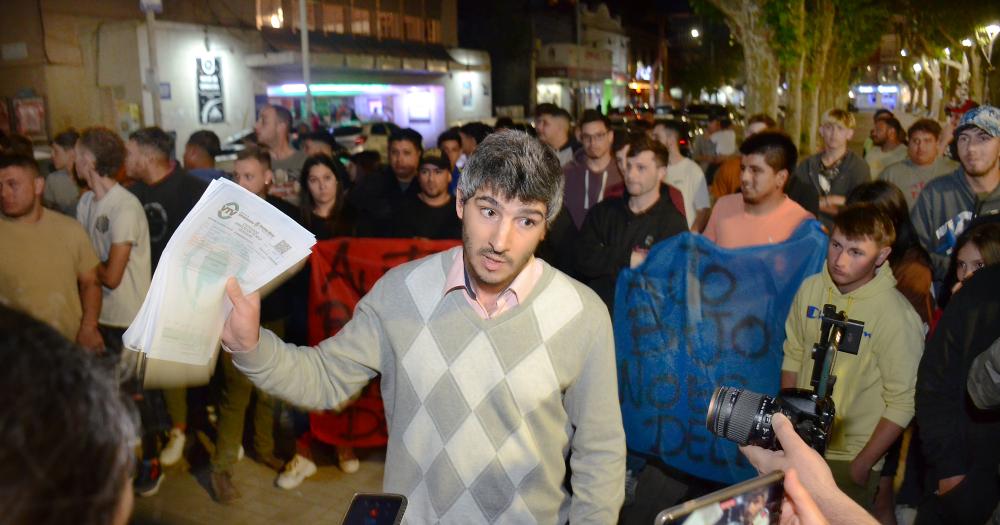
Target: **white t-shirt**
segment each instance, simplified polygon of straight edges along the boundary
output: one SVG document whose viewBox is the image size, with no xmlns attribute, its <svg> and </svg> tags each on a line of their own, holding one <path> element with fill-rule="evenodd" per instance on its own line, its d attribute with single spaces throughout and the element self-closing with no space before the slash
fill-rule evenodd
<svg viewBox="0 0 1000 525">
<path fill-rule="evenodd" d="M 679 162 L 668 164 L 666 182 L 680 191 L 683 197 L 688 225 L 690 229 L 694 221 L 697 211 L 710 207 L 710 199 L 705 177 L 703 172 L 699 165 L 690 159 L 684 157 Z"/>
<path fill-rule="evenodd" d="M 99 321 L 101 325 L 120 328 L 128 327 L 138 312 L 148 290 L 151 278 L 151 255 L 148 223 L 143 207 L 135 196 L 119 184 L 115 184 L 100 200 L 95 199 L 93 191 L 86 192 L 81 198 L 77 207 L 77 217 L 87 231 L 99 259 L 103 262 L 107 262 L 112 244 L 130 243 L 131 247 L 129 258 L 120 285 L 113 290 L 103 286 L 103 300 Z"/>
<path fill-rule="evenodd" d="M 723 156 L 727 156 L 735 154 L 737 150 L 736 143 L 736 137 L 735 132 L 731 129 L 724 129 L 717 131 L 710 136 L 710 140 L 714 143 L 716 155 Z"/>
</svg>

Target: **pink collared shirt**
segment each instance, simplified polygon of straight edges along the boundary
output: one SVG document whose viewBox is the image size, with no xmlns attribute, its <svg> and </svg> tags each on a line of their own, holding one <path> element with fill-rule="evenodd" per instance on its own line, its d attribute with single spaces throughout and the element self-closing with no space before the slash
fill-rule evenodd
<svg viewBox="0 0 1000 525">
<path fill-rule="evenodd" d="M 498 295 L 495 310 L 491 313 L 478 299 L 478 295 L 472 287 L 472 283 L 467 278 L 463 255 L 465 249 L 457 249 L 451 267 L 448 273 L 443 292 L 444 296 L 453 291 L 460 290 L 467 301 L 482 319 L 491 319 L 519 305 L 521 301 L 529 295 L 539 280 L 543 272 L 543 267 L 541 261 L 533 256 L 524 268 L 514 279 L 508 287 Z"/>
</svg>

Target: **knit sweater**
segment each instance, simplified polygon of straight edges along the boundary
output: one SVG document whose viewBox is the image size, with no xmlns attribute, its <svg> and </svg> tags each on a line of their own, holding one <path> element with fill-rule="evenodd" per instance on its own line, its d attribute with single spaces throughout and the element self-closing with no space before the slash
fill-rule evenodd
<svg viewBox="0 0 1000 525">
<path fill-rule="evenodd" d="M 263 329 L 257 350 L 234 354 L 234 363 L 260 388 L 299 405 L 319 409 L 340 408 L 378 373 L 382 374 L 381 386 L 389 434 L 383 490 L 408 497 L 405 523 L 615 523 L 624 495 L 625 442 L 619 405 L 612 329 L 607 310 L 593 292 L 544 263 L 543 274 L 533 290 L 518 306 L 487 321 L 479 317 L 460 293 L 443 294 L 447 272 L 456 254 L 450 250 L 399 266 L 385 274 L 356 306 L 353 319 L 335 336 L 312 348 L 284 344 L 272 333 Z M 564 486 L 568 457 L 572 496 Z"/>
</svg>

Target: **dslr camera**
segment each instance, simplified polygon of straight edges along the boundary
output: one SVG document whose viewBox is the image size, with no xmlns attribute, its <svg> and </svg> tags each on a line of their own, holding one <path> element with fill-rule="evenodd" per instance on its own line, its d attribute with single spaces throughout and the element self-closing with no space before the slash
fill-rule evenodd
<svg viewBox="0 0 1000 525">
<path fill-rule="evenodd" d="M 810 446 L 822 455 L 826 448 L 835 414 L 832 392 L 836 378 L 830 374 L 837 351 L 857 355 L 865 323 L 846 318 L 845 312 L 838 312 L 834 305 L 826 304 L 822 310 L 820 341 L 813 345 L 812 356 L 814 362 L 811 381 L 812 389 L 792 388 L 783 389 L 774 397 L 734 387 L 723 386 L 718 388 L 711 399 L 706 420 L 707 429 L 714 434 L 742 445 L 754 445 L 775 451 L 781 448 L 773 432 L 771 420 L 773 414 L 781 412 L 790 420 L 799 436 Z"/>
</svg>

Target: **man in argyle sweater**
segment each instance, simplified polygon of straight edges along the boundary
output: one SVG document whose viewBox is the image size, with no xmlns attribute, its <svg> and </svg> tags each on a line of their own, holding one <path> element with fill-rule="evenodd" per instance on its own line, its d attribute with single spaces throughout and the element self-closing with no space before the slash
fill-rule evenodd
<svg viewBox="0 0 1000 525">
<path fill-rule="evenodd" d="M 256 293 L 244 296 L 234 279 L 226 285 L 234 309 L 223 330 L 223 344 L 233 355 L 234 364 L 261 388 L 298 405 L 319 409 L 340 408 L 379 372 L 389 431 L 383 490 L 405 495 L 410 500 L 404 520 L 409 523 L 615 523 L 624 496 L 625 442 L 618 400 L 613 335 L 607 308 L 593 292 L 532 255 L 561 206 L 563 180 L 558 160 L 550 149 L 520 131 L 505 131 L 489 136 L 469 160 L 458 189 L 456 211 L 463 224 L 463 246 L 409 263 L 389 271 L 357 305 L 353 319 L 336 335 L 313 348 L 290 346 L 259 326 L 259 298 Z M 567 463 L 570 471 L 569 486 L 565 485 Z"/>
</svg>

